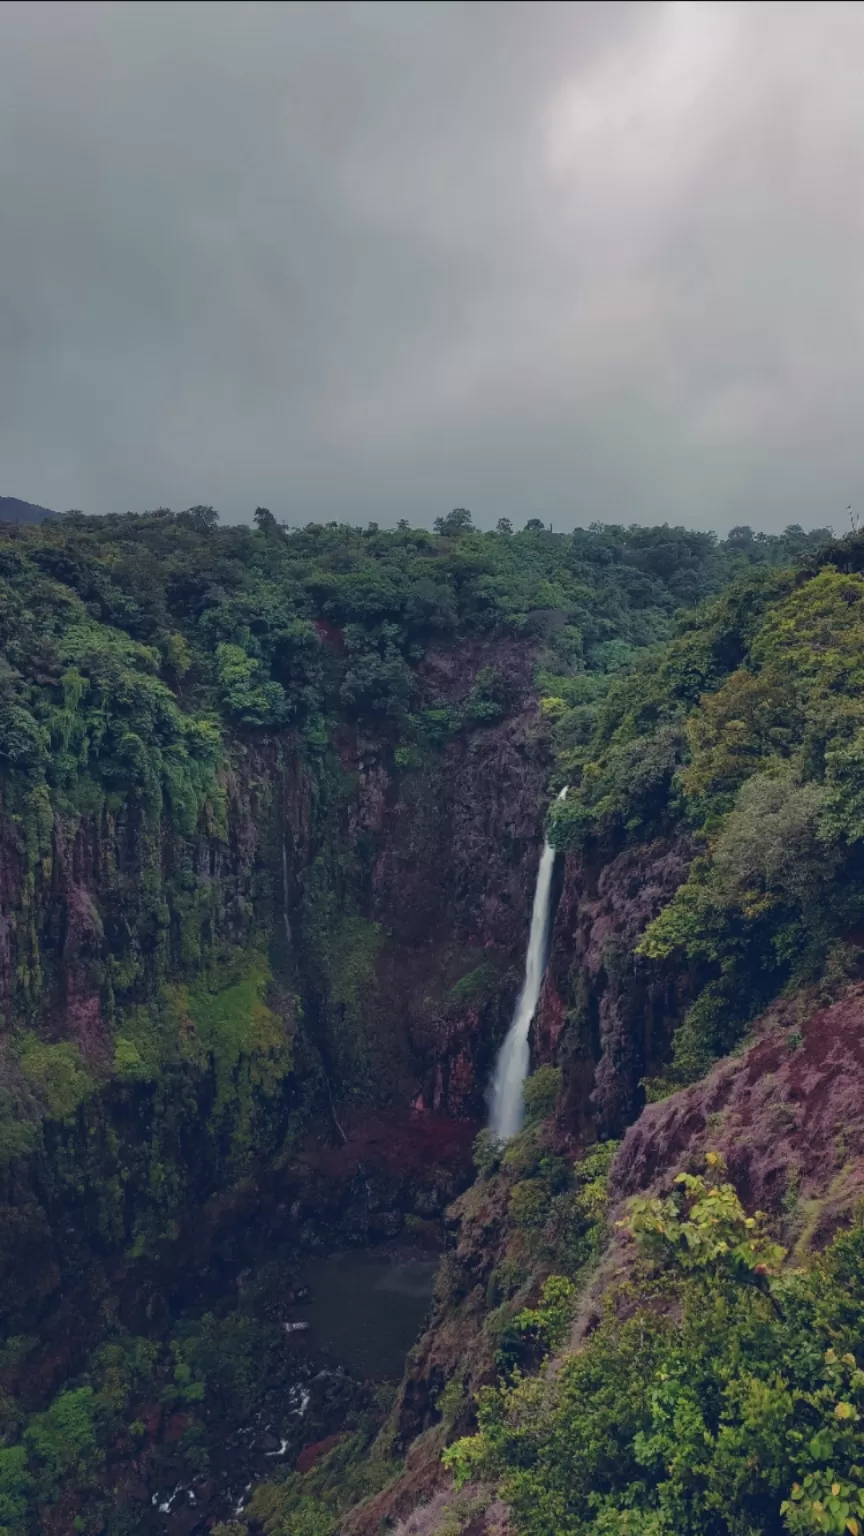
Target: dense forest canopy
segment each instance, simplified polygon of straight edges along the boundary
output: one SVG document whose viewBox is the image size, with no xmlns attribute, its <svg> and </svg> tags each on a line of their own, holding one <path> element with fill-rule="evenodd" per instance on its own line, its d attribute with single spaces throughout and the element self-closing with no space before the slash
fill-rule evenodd
<svg viewBox="0 0 864 1536">
<path fill-rule="evenodd" d="M 456 512 L 439 521 L 439 531 L 315 524 L 289 530 L 260 508 L 254 526 L 223 527 L 210 507 L 92 519 L 76 512 L 40 526 L 0 528 L 0 610 L 2 614 L 2 754 L 10 768 L 73 795 L 84 774 L 115 794 L 135 786 L 191 798 L 214 753 L 220 721 L 241 730 L 291 725 L 314 734 L 327 718 L 370 716 L 402 730 L 411 720 L 416 688 L 412 669 L 429 645 L 463 635 L 508 632 L 545 640 L 553 664 L 566 674 L 613 673 L 627 666 L 639 648 L 663 642 L 672 632 L 675 611 L 718 591 L 741 571 L 779 568 L 824 544 L 828 532 L 791 528 L 776 538 L 737 528 L 726 540 L 678 528 L 598 525 L 566 535 L 547 532 L 536 520 L 519 533 L 473 531 L 469 514 Z M 338 631 L 337 646 L 321 643 Z"/>
</svg>

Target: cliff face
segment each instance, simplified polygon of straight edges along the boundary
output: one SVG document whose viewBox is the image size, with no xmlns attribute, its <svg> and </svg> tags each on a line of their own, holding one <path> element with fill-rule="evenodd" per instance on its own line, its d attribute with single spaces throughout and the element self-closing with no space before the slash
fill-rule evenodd
<svg viewBox="0 0 864 1536">
<path fill-rule="evenodd" d="M 485 1083 L 518 986 L 542 835 L 548 762 L 541 742 L 525 656 L 514 650 L 508 657 L 512 690 L 524 690 L 520 708 L 504 722 L 451 741 L 437 761 L 394 775 L 359 742 L 354 748 L 359 797 L 349 816 L 349 837 L 371 843 L 365 911 L 377 928 L 377 946 L 363 1031 L 371 1046 L 389 1049 L 378 1082 L 391 1082 L 394 1100 L 458 1116 L 483 1117 Z M 454 658 L 432 656 L 429 683 L 438 692 L 453 687 Z M 475 671 L 483 661 L 482 650 L 471 659 Z"/>
<path fill-rule="evenodd" d="M 503 722 L 456 733 L 417 765 L 396 763 L 392 739 L 347 732 L 314 758 L 290 735 L 233 741 L 218 803 L 193 833 L 179 831 L 168 807 L 158 819 L 129 804 L 4 818 L 0 846 L 0 1008 L 8 1026 L 0 1048 L 0 1089 L 4 1110 L 1 1229 L 2 1311 L 10 1328 L 35 1327 L 65 1293 L 115 1253 L 149 1253 L 175 1221 L 292 1147 L 320 1127 L 336 1141 L 359 1134 L 373 1163 L 387 1163 L 386 1138 L 365 1136 L 364 1116 L 482 1117 L 487 1076 L 518 985 L 542 826 L 547 759 L 531 691 L 531 654 L 516 645 L 495 653 L 513 704 Z M 489 658 L 479 642 L 459 655 L 432 652 L 420 671 L 428 706 L 461 699 Z"/>
<path fill-rule="evenodd" d="M 688 979 L 656 965 L 642 965 L 633 955 L 634 946 L 647 926 L 685 878 L 691 854 L 684 838 L 627 849 L 600 863 L 568 855 L 552 936 L 548 969 L 534 1030 L 537 1060 L 564 1067 L 562 1118 L 572 1133 L 581 1141 L 619 1136 L 634 1119 L 645 1100 L 641 1082 L 664 1061 L 673 1029 L 688 999 Z"/>
<path fill-rule="evenodd" d="M 38 804 L 28 816 L 6 815 L 0 838 L 0 1008 L 7 1023 L 27 1024 L 55 1039 L 71 1039 L 94 1067 L 110 1056 L 112 1022 L 161 980 L 193 975 L 226 951 L 265 946 L 279 969 L 335 1021 L 347 988 L 332 985 L 341 950 L 363 949 L 375 990 L 374 1017 L 361 1021 L 361 1031 L 374 1036 L 385 1015 L 399 1015 L 406 1094 L 457 1112 L 477 1103 L 464 1086 L 468 1057 L 455 1071 L 451 1105 L 448 1044 L 476 1033 L 478 1012 L 520 958 L 541 836 L 547 763 L 530 690 L 530 654 L 516 646 L 502 657 L 514 708 L 502 723 L 461 733 L 415 765 L 395 766 L 392 740 L 344 731 L 317 762 L 290 735 L 233 742 L 220 786 L 221 803 L 193 833 L 179 833 L 167 809 L 158 818 L 129 803 L 71 814 Z M 421 669 L 426 701 L 443 705 L 465 694 L 488 657 L 482 644 L 459 655 L 433 653 Z M 431 1013 L 423 1000 L 443 970 L 445 980 Z M 316 950 L 332 950 L 315 971 Z"/>
<path fill-rule="evenodd" d="M 776 1004 L 758 1025 L 754 1043 L 746 1050 L 717 1064 L 703 1081 L 648 1108 L 625 1135 L 612 1172 L 612 1194 L 618 1200 L 649 1189 L 665 1192 L 680 1169 L 700 1166 L 706 1150 L 720 1151 L 746 1208 L 767 1210 L 785 1244 L 805 1252 L 812 1246 L 820 1249 L 862 1197 L 864 1174 L 864 986 L 854 983 L 834 1002 L 821 1006 L 818 996 Z"/>
<path fill-rule="evenodd" d="M 160 979 L 191 974 L 222 947 L 247 948 L 260 939 L 281 895 L 278 850 L 283 839 L 291 851 L 291 868 L 303 868 L 311 836 L 311 786 L 290 739 L 246 743 L 235 741 L 221 779 L 218 811 L 192 832 L 180 832 L 166 807 L 157 815 L 128 800 L 73 812 L 44 805 L 4 815 L 0 842 L 0 1006 L 8 1023 L 30 1025 L 56 1038 L 74 1040 L 89 1063 L 104 1063 L 110 1051 L 110 1026 L 117 1012 L 144 997 Z"/>
</svg>

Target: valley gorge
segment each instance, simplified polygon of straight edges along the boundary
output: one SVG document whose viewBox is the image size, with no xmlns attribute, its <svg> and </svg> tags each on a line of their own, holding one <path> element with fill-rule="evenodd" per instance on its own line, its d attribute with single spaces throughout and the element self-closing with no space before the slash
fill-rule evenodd
<svg viewBox="0 0 864 1536">
<path fill-rule="evenodd" d="M 853 1289 L 832 1244 L 853 1240 L 864 1156 L 859 1121 L 861 1012 L 858 769 L 859 647 L 864 605 L 861 541 L 766 541 L 759 554 L 671 529 L 517 534 L 220 527 L 201 509 L 139 518 L 69 519 L 0 536 L 5 607 L 0 846 L 0 1179 L 0 1529 L 7 1532 L 350 1536 L 744 1529 L 690 1488 L 678 1514 L 664 1515 L 663 1478 L 648 1458 L 622 1493 L 604 1461 L 581 1472 L 550 1459 L 557 1434 L 592 1445 L 590 1429 L 564 1418 L 567 1375 L 591 1368 L 595 1402 L 632 1389 L 606 1338 L 643 1318 L 641 1375 L 667 1371 L 662 1340 L 716 1271 L 674 1271 L 679 1231 L 723 1188 L 726 1247 L 749 1276 L 744 1230 L 841 1275 L 832 1338 L 855 1332 Z M 543 847 L 547 850 L 548 944 L 538 931 L 525 1115 L 487 1129 L 492 1072 L 519 999 Z M 779 1509 L 792 1484 L 783 1469 L 745 1493 L 753 1529 L 800 1530 Z M 371 1355 L 331 1341 L 335 1322 L 366 1294 Z M 855 1445 L 832 1444 L 818 1463 L 852 1487 Z M 754 1246 L 755 1307 L 783 1264 Z M 670 1250 L 644 1249 L 638 1202 L 673 1202 L 648 1213 Z M 404 1371 L 379 1332 L 403 1307 Z M 621 1416 L 620 1465 L 650 1423 L 650 1403 L 635 1428 Z M 803 1278 L 799 1297 L 764 1304 L 809 1319 Z M 729 1289 L 726 1321 L 752 1300 Z M 520 1415 L 547 1436 L 523 1445 Z"/>
</svg>

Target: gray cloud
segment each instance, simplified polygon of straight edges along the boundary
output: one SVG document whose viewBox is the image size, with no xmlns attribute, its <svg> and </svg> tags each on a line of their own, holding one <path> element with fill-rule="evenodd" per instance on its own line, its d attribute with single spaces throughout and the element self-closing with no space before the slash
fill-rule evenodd
<svg viewBox="0 0 864 1536">
<path fill-rule="evenodd" d="M 0 492 L 98 512 L 209 501 L 235 520 L 263 501 L 287 520 L 428 520 L 454 504 L 471 505 L 479 522 L 539 515 L 561 529 L 596 518 L 778 528 L 791 521 L 842 526 L 846 503 L 863 505 L 864 309 L 864 8 L 849 4 L 331 4 L 0 4 Z"/>
</svg>

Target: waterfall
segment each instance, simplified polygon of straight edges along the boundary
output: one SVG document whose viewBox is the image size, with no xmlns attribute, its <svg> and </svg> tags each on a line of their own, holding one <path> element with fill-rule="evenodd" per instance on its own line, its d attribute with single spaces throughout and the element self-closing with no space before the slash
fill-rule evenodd
<svg viewBox="0 0 864 1536">
<path fill-rule="evenodd" d="M 534 896 L 525 966 L 525 976 L 509 1030 L 499 1053 L 493 1078 L 490 1127 L 496 1139 L 507 1140 L 518 1132 L 522 1124 L 524 1108 L 523 1090 L 529 1067 L 529 1032 L 538 1002 L 546 965 L 551 888 L 555 852 L 547 838 L 541 856 Z M 557 798 L 561 800 L 568 794 L 566 785 Z"/>
</svg>

